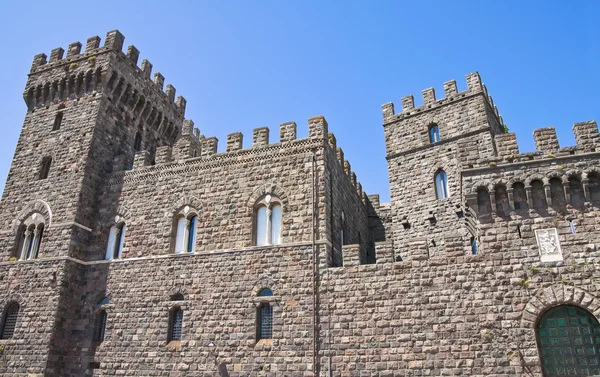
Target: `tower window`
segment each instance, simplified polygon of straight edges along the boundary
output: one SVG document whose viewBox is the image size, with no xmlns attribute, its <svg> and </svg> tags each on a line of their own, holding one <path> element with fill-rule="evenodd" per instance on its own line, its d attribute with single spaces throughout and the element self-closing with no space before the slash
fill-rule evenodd
<svg viewBox="0 0 600 377">
<path fill-rule="evenodd" d="M 176 307 L 171 311 L 170 316 L 169 332 L 168 337 L 168 342 L 181 340 L 182 336 L 183 312 L 182 308 Z"/>
<path fill-rule="evenodd" d="M 257 319 L 257 340 L 266 339 L 272 339 L 273 335 L 273 309 L 272 305 L 268 302 L 262 302 L 258 308 Z M 264 288 L 259 292 L 258 297 L 268 297 L 273 296 L 272 290 L 268 288 Z"/>
<path fill-rule="evenodd" d="M 53 125 L 52 131 L 55 131 L 60 129 L 63 119 L 63 112 L 58 112 L 55 117 L 55 119 Z"/>
<path fill-rule="evenodd" d="M 47 179 L 52 161 L 52 157 L 44 157 L 42 161 L 42 163 L 39 175 L 39 179 L 42 180 Z"/>
<path fill-rule="evenodd" d="M 98 315 L 96 332 L 95 333 L 95 341 L 100 342 L 104 341 L 107 319 L 107 315 L 106 311 L 102 310 Z"/>
<path fill-rule="evenodd" d="M 124 242 L 124 238 L 126 230 L 126 226 L 125 223 L 119 223 L 119 224 L 111 226 L 109 233 L 109 237 L 106 250 L 105 259 L 108 260 L 117 259 L 121 257 Z"/>
<path fill-rule="evenodd" d="M 442 170 L 441 170 L 436 173 L 434 181 L 435 181 L 435 185 L 436 195 L 437 199 L 442 199 L 447 198 L 450 196 L 449 191 L 447 177 L 446 173 Z"/>
<path fill-rule="evenodd" d="M 440 135 L 439 128 L 437 124 L 434 124 L 429 127 L 429 139 L 430 143 L 435 143 L 440 141 Z"/>
<path fill-rule="evenodd" d="M 17 249 L 15 256 L 22 260 L 38 259 L 38 257 L 44 231 L 45 227 L 43 218 L 38 212 L 31 217 L 36 219 L 32 221 L 28 220 L 23 223 L 19 228 L 18 235 L 18 241 Z"/>
<path fill-rule="evenodd" d="M 255 205 L 255 233 L 254 231 L 255 243 L 257 246 L 266 245 L 281 244 L 282 210 L 282 206 L 279 199 L 270 195 L 267 195 Z"/>
<path fill-rule="evenodd" d="M 10 339 L 13 337 L 15 328 L 16 328 L 16 324 L 20 307 L 18 303 L 12 303 L 6 308 L 2 324 L 2 330 L 0 334 L 0 339 Z"/>
<path fill-rule="evenodd" d="M 175 253 L 180 253 L 187 252 L 191 253 L 195 251 L 197 222 L 198 218 L 195 214 L 192 214 L 187 216 L 182 215 L 177 218 L 177 222 L 175 240 Z"/>
</svg>

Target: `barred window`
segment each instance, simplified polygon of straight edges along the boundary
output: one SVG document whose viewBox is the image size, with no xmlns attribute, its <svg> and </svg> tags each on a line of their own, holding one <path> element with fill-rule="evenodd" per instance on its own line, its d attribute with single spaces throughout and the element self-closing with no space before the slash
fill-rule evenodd
<svg viewBox="0 0 600 377">
<path fill-rule="evenodd" d="M 171 312 L 170 321 L 168 341 L 177 341 L 181 340 L 182 336 L 183 311 L 181 308 L 180 308 L 174 308 Z"/>
<path fill-rule="evenodd" d="M 10 339 L 13 337 L 18 317 L 20 306 L 16 303 L 12 303 L 6 308 L 2 325 L 2 331 L 0 334 L 0 339 Z"/>
<path fill-rule="evenodd" d="M 107 319 L 107 315 L 106 311 L 102 310 L 98 315 L 96 332 L 95 335 L 95 340 L 99 342 L 100 342 L 104 341 Z"/>
<path fill-rule="evenodd" d="M 266 339 L 272 339 L 273 335 L 273 306 L 269 303 L 261 303 L 258 308 L 257 329 L 257 340 Z M 263 288 L 258 294 L 259 297 L 266 297 L 273 296 L 272 290 L 268 288 Z"/>
</svg>

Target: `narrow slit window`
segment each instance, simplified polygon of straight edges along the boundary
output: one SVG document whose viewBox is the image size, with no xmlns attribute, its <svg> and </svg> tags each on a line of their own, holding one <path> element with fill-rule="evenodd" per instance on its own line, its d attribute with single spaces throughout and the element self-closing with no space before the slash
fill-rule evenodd
<svg viewBox="0 0 600 377">
<path fill-rule="evenodd" d="M 273 309 L 271 305 L 267 304 L 262 304 L 259 308 L 259 329 L 258 340 L 265 339 L 272 339 L 273 335 Z"/>
<path fill-rule="evenodd" d="M 470 240 L 471 250 L 472 254 L 475 255 L 476 255 L 478 251 L 477 246 L 477 242 L 475 238 L 475 237 L 472 236 Z"/>
<path fill-rule="evenodd" d="M 135 151 L 137 152 L 141 150 L 142 146 L 142 136 L 140 132 L 138 132 L 135 137 L 134 146 Z"/>
<path fill-rule="evenodd" d="M 99 314 L 95 336 L 95 341 L 100 342 L 104 341 L 105 337 L 105 333 L 107 320 L 107 315 L 106 311 L 102 310 Z"/>
<path fill-rule="evenodd" d="M 63 112 L 58 112 L 55 117 L 52 130 L 53 131 L 59 130 L 62 124 L 63 118 Z"/>
<path fill-rule="evenodd" d="M 50 167 L 52 162 L 52 158 L 50 157 L 44 157 L 42 161 L 39 177 L 40 181 L 48 178 Z"/>
<path fill-rule="evenodd" d="M 257 211 L 256 220 L 256 245 L 261 246 L 267 244 L 267 206 L 260 206 Z"/>
<path fill-rule="evenodd" d="M 9 339 L 13 338 L 15 330 L 19 312 L 19 306 L 16 302 L 7 307 L 4 316 L 2 326 L 2 330 L 0 334 L 0 339 Z"/>
<path fill-rule="evenodd" d="M 168 341 L 177 341 L 181 340 L 182 336 L 183 312 L 182 308 L 174 308 L 171 313 L 171 317 Z"/>
</svg>

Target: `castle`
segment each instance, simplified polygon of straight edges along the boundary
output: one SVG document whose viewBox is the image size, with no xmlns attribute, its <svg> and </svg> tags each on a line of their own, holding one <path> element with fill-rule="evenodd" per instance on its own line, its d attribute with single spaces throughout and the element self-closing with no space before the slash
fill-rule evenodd
<svg viewBox="0 0 600 377">
<path fill-rule="evenodd" d="M 403 97 L 399 113 L 390 102 L 382 107 L 391 202 L 381 204 L 377 195 L 366 195 L 322 116 L 308 119 L 308 138 L 297 139 L 295 122 L 282 123 L 276 138 L 267 127 L 254 129 L 251 148 L 244 148 L 241 132 L 227 135 L 225 152 L 217 153 L 217 138 L 204 136 L 185 115 L 186 102 L 144 59 L 138 67 L 139 51 L 132 45 L 123 53 L 124 36 L 111 30 L 101 46 L 99 36 L 69 45 L 65 58 L 62 47 L 34 57 L 24 94 L 27 111 L 0 206 L 0 376 L 350 376 L 586 376 L 600 373 L 600 300 L 598 296 L 600 225 L 600 136 L 593 120 L 573 125 L 577 146 L 560 148 L 554 127 L 534 131 L 537 152 L 519 153 L 514 134 L 508 132 L 477 72 L 467 75 L 467 90 L 459 93 L 455 80 L 444 83 L 444 98 L 437 99 L 433 89 L 423 90 L 423 106 L 415 107 L 413 96 Z"/>
</svg>

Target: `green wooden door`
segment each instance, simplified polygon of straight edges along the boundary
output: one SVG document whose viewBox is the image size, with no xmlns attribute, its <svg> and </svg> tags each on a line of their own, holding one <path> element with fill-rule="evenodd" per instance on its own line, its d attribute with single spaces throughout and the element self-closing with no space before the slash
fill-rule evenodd
<svg viewBox="0 0 600 377">
<path fill-rule="evenodd" d="M 563 305 L 551 309 L 544 314 L 537 329 L 543 369 L 545 377 L 560 376 L 585 376 L 600 375 L 600 324 L 590 313 L 578 307 Z"/>
</svg>

